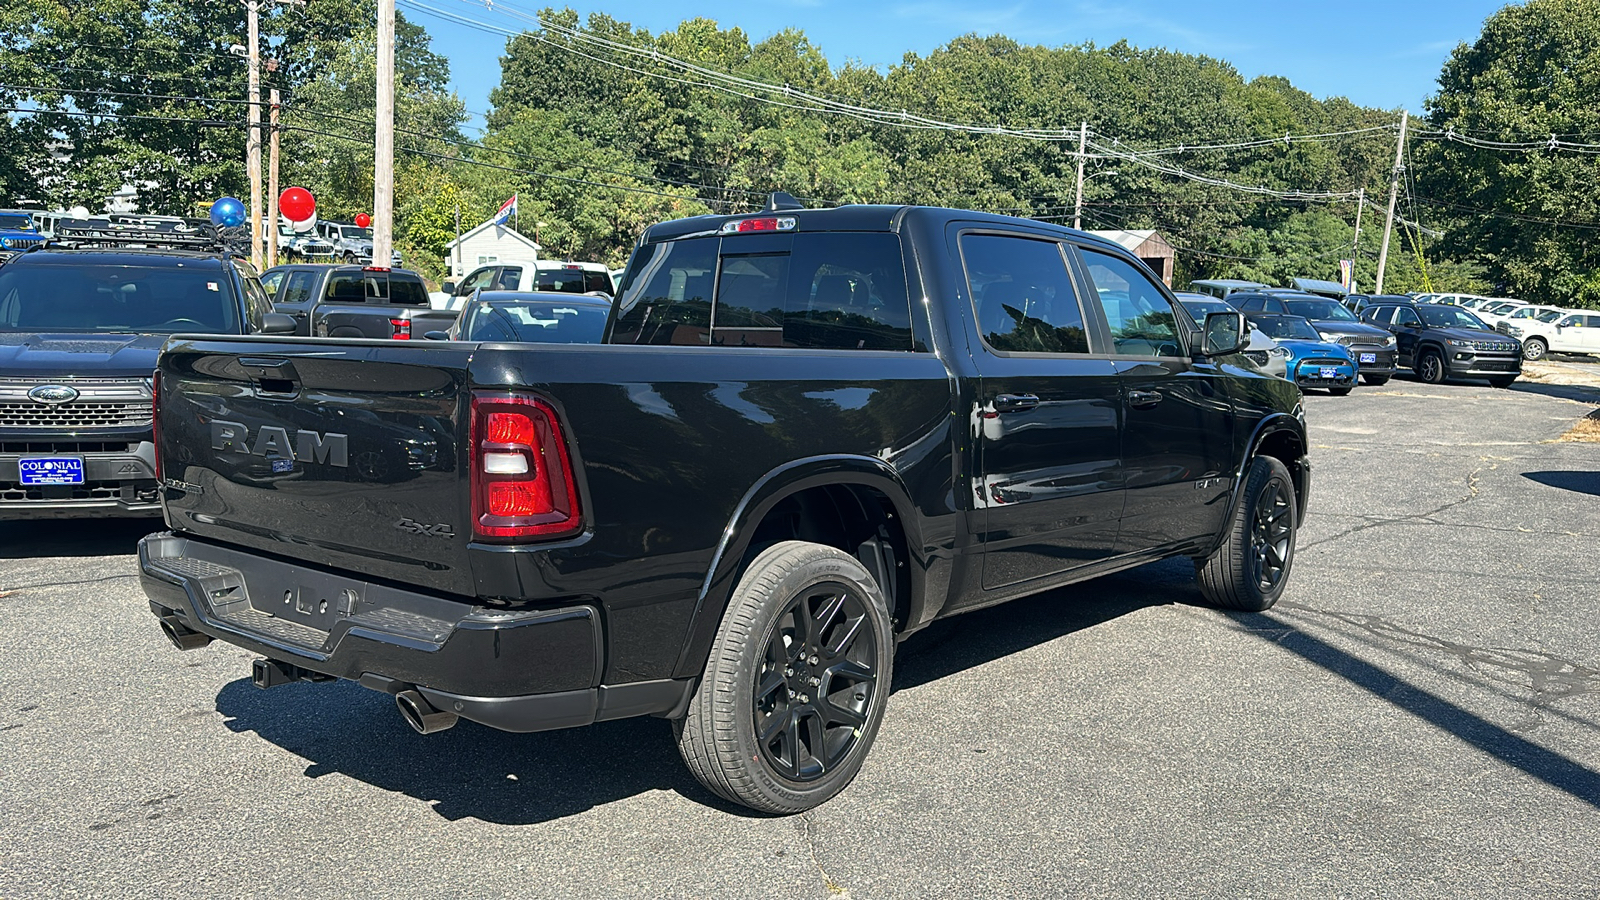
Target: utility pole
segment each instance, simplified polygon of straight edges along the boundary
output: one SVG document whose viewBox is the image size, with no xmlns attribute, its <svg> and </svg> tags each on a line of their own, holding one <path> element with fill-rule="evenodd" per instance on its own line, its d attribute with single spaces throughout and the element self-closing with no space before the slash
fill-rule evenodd
<svg viewBox="0 0 1600 900">
<path fill-rule="evenodd" d="M 260 128 L 259 35 L 259 18 L 260 0 L 243 0 L 247 12 L 248 112 L 247 164 L 251 196 L 246 205 L 251 224 L 251 259 L 257 269 L 261 270 L 263 261 L 261 209 L 262 185 Z"/>
<path fill-rule="evenodd" d="M 1381 246 L 1374 293 L 1382 295 L 1383 291 L 1386 265 L 1397 199 L 1398 188 L 1403 168 L 1403 155 L 1408 125 L 1408 111 L 1403 111 L 1397 144 L 1396 158 L 1392 172 L 1386 224 Z"/>
<path fill-rule="evenodd" d="M 392 263 L 394 154 L 394 52 L 396 19 L 395 0 L 378 0 L 376 83 L 376 139 L 374 159 L 373 265 L 387 267 Z"/>
<path fill-rule="evenodd" d="M 1081 216 L 1083 203 L 1083 191 L 1085 168 L 1087 130 L 1087 122 L 1082 122 L 1080 128 L 1080 140 L 1077 155 L 1076 190 L 1076 195 L 1074 221 L 1074 229 L 1082 230 Z"/>
<path fill-rule="evenodd" d="M 273 88 L 270 92 L 269 123 L 269 151 L 266 224 L 267 236 L 266 264 L 268 268 L 276 266 L 278 257 L 278 229 L 279 211 L 278 207 L 279 185 L 280 138 L 279 130 L 280 96 L 278 89 Z"/>
<path fill-rule="evenodd" d="M 1356 276 L 1356 267 L 1359 257 L 1359 241 L 1362 215 L 1366 201 L 1365 196 L 1365 188 L 1361 187 L 1359 193 L 1357 214 L 1355 220 L 1354 236 L 1352 246 L 1349 291 L 1355 292 L 1357 283 Z"/>
</svg>

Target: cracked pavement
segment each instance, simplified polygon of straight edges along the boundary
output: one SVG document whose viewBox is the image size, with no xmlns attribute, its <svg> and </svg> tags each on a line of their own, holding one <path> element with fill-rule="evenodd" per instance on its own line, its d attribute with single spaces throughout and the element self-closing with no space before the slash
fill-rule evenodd
<svg viewBox="0 0 1600 900">
<path fill-rule="evenodd" d="M 700 790 L 678 762 L 667 723 L 647 718 L 537 735 L 505 735 L 467 723 L 429 738 L 411 733 L 386 697 L 349 684 L 294 684 L 262 693 L 248 684 L 249 654 L 220 645 L 180 656 L 160 636 L 133 577 L 132 544 L 146 523 L 0 525 L 0 896 L 406 896 L 898 898 L 1013 896 L 1531 897 L 1600 894 L 1600 540 L 1600 445 L 1555 440 L 1600 404 L 1600 390 L 1569 383 L 1427 386 L 1403 378 L 1341 398 L 1309 396 L 1315 488 L 1285 601 L 1265 615 L 1229 615 L 1201 606 L 1188 563 L 1174 560 L 938 623 L 901 647 L 888 715 L 863 773 L 842 796 L 805 816 L 783 819 L 744 814 Z"/>
</svg>

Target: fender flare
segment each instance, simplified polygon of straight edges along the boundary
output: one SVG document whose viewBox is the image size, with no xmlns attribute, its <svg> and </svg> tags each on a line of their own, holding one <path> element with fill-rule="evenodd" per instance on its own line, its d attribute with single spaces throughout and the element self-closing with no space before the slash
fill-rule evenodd
<svg viewBox="0 0 1600 900">
<path fill-rule="evenodd" d="M 1291 432 L 1300 443 L 1303 451 L 1308 449 L 1308 437 L 1303 422 L 1298 416 L 1280 412 L 1268 416 L 1258 423 L 1248 442 L 1235 470 L 1224 527 L 1230 523 L 1241 501 L 1250 463 L 1257 456 L 1261 446 L 1269 436 L 1284 432 Z M 1310 485 L 1308 471 L 1297 486 L 1298 507 L 1297 512 L 1298 524 L 1303 523 Z M 1221 544 L 1226 531 L 1220 531 L 1200 558 L 1209 558 Z M 1309 461 L 1304 451 L 1301 458 L 1301 465 L 1309 469 Z"/>
<path fill-rule="evenodd" d="M 915 559 L 923 545 L 920 524 L 906 487 L 894 468 L 881 459 L 864 455 L 840 454 L 809 457 L 785 463 L 762 476 L 741 496 L 724 528 L 699 591 L 674 671 L 674 677 L 697 677 L 703 669 L 704 662 L 738 576 L 755 527 L 783 500 L 806 489 L 834 485 L 858 485 L 872 488 L 887 496 L 899 519 L 910 555 Z M 922 567 L 907 561 L 911 578 L 908 601 L 914 618 L 923 601 Z"/>
</svg>

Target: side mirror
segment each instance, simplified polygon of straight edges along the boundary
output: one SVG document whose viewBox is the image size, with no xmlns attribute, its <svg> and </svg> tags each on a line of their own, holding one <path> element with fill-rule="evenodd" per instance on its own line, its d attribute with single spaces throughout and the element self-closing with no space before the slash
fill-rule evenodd
<svg viewBox="0 0 1600 900">
<path fill-rule="evenodd" d="M 264 315 L 261 333 L 266 334 L 293 334 L 296 329 L 296 321 L 292 316 L 280 313 L 268 313 Z"/>
<path fill-rule="evenodd" d="M 441 291 L 447 294 L 454 295 L 457 287 L 457 283 L 453 281 L 444 281 L 441 285 Z"/>
<path fill-rule="evenodd" d="M 1209 313 L 1206 317 L 1202 335 L 1200 356 L 1205 357 L 1221 356 L 1239 352 L 1249 345 L 1249 335 L 1243 314 L 1235 311 Z"/>
<path fill-rule="evenodd" d="M 436 330 L 430 330 L 423 335 L 426 340 L 439 341 L 445 341 L 450 339 L 447 332 Z"/>
</svg>

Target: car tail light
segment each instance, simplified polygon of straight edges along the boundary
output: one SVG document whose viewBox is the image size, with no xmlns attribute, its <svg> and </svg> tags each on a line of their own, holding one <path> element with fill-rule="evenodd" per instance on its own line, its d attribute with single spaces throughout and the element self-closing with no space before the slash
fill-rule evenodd
<svg viewBox="0 0 1600 900">
<path fill-rule="evenodd" d="M 471 452 L 474 534 L 479 538 L 501 542 L 566 537 L 583 530 L 574 475 L 560 423 L 553 409 L 542 400 L 518 394 L 473 394 L 471 417 Z"/>
<path fill-rule="evenodd" d="M 150 387 L 152 395 L 152 424 L 154 451 L 154 469 L 155 477 L 158 482 L 163 480 L 159 398 L 161 382 L 160 369 L 153 372 L 150 382 Z"/>
<path fill-rule="evenodd" d="M 412 336 L 411 333 L 411 320 L 400 318 L 394 318 L 389 320 L 393 330 L 392 339 L 401 340 L 410 340 Z"/>
<path fill-rule="evenodd" d="M 739 233 L 791 231 L 795 229 L 797 222 L 794 217 L 764 217 L 724 222 L 720 230 L 722 234 Z"/>
</svg>

